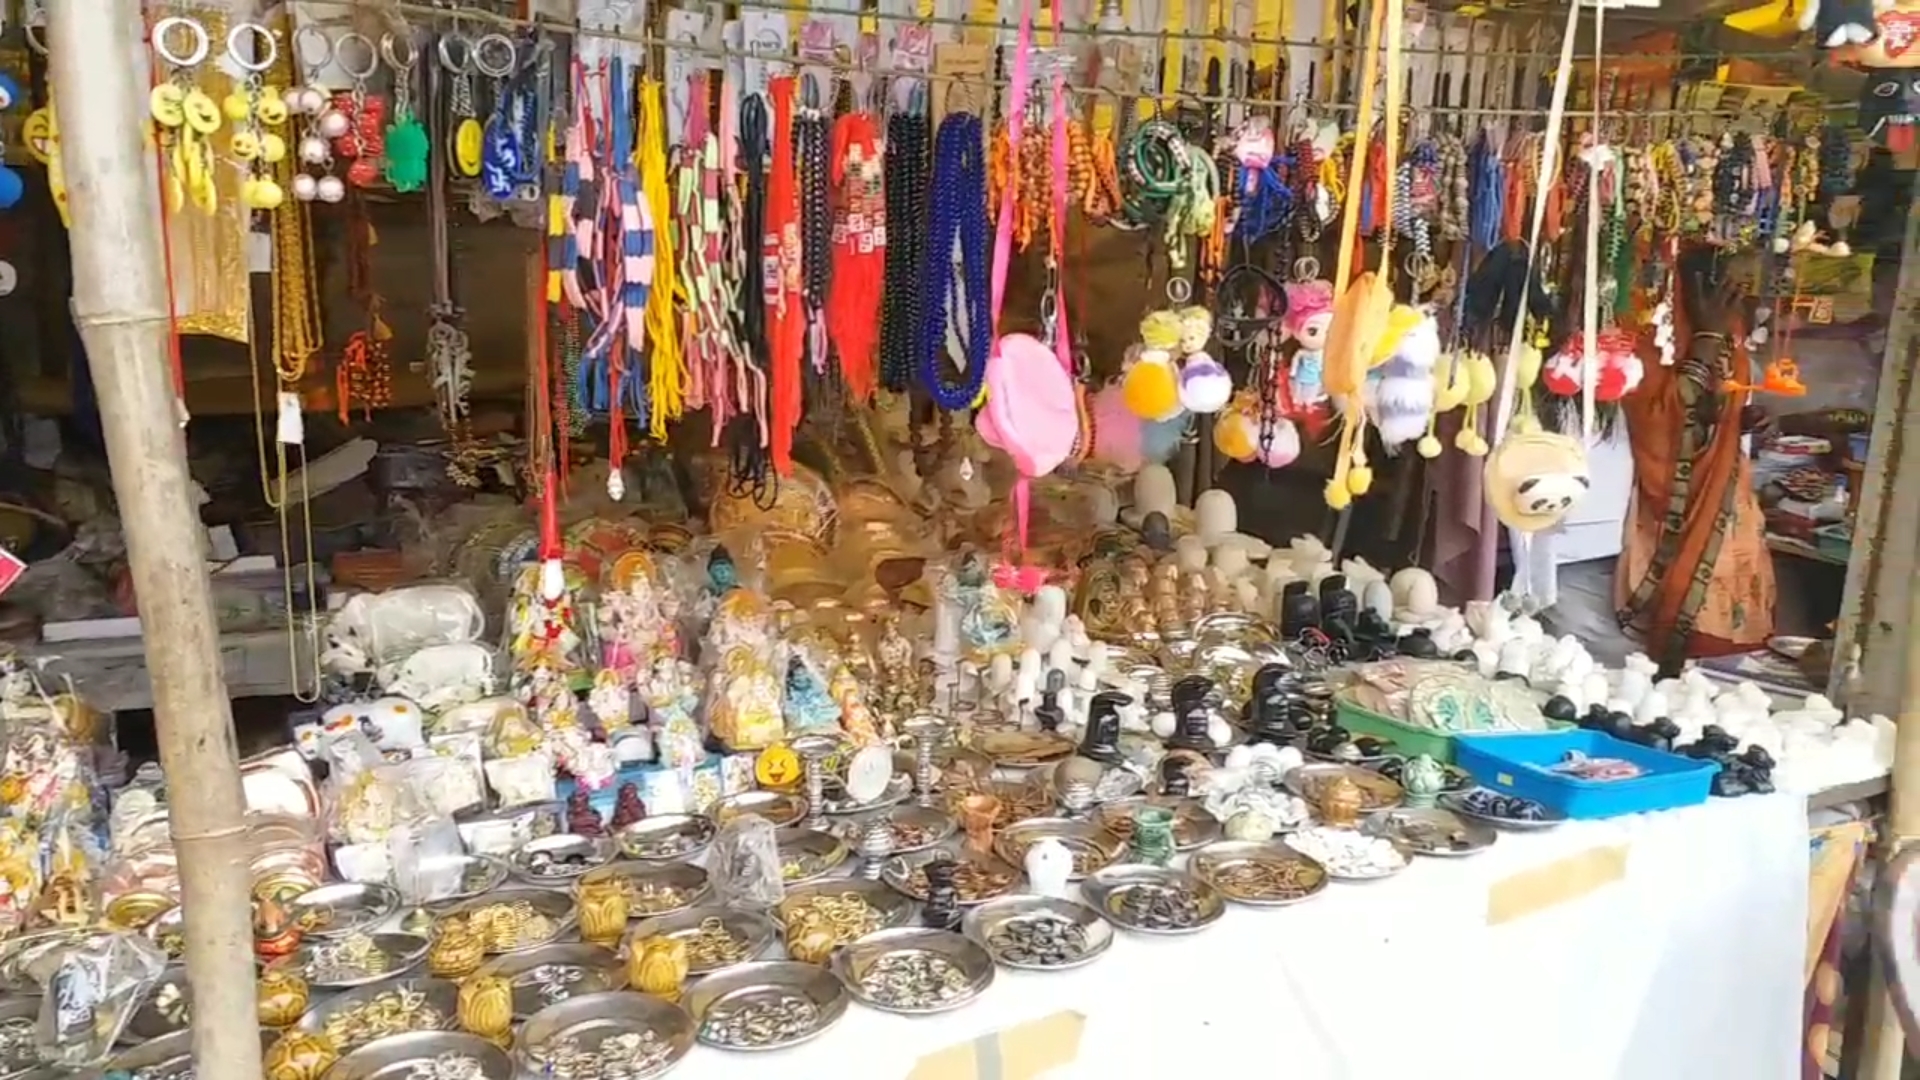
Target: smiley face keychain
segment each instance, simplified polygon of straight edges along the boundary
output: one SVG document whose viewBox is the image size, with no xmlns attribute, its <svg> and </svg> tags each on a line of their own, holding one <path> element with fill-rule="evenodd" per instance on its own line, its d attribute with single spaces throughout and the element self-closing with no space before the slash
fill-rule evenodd
<svg viewBox="0 0 1920 1080">
<path fill-rule="evenodd" d="M 170 208 L 177 212 L 188 202 L 209 215 L 217 208 L 210 138 L 219 129 L 223 115 L 218 104 L 192 81 L 193 72 L 208 58 L 211 43 L 204 25 L 185 16 L 171 16 L 158 21 L 149 36 L 155 53 L 169 68 L 168 77 L 150 91 L 149 114 L 158 128 L 155 133 L 166 162 L 166 190 Z"/>
<path fill-rule="evenodd" d="M 272 210 L 284 203 L 287 194 L 275 178 L 275 168 L 287 155 L 286 139 L 273 129 L 285 124 L 290 113 L 282 91 L 264 84 L 264 74 L 278 61 L 278 47 L 270 31 L 255 23 L 243 22 L 232 26 L 226 41 L 227 58 L 235 69 L 246 73 L 244 80 L 222 102 L 223 113 L 235 126 L 228 142 L 231 155 L 249 170 L 238 191 L 242 201 L 251 210 Z"/>
</svg>

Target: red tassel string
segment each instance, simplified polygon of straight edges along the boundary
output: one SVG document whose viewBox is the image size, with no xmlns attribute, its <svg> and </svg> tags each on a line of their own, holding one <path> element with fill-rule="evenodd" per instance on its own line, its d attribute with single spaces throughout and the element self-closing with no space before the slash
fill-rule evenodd
<svg viewBox="0 0 1920 1080">
<path fill-rule="evenodd" d="M 771 358 L 770 445 L 772 463 L 779 476 L 792 475 L 794 437 L 802 412 L 802 360 L 807 322 L 802 301 L 802 268 L 797 175 L 792 127 L 797 79 L 789 76 L 772 80 L 769 88 L 773 111 L 772 146 L 764 236 L 769 263 L 769 290 L 771 301 L 768 313 Z M 778 293 L 770 287 L 777 271 Z"/>
<path fill-rule="evenodd" d="M 875 120 L 869 112 L 843 114 L 834 124 L 831 157 L 834 194 L 833 263 L 826 322 L 846 387 L 856 402 L 869 402 L 877 386 L 877 347 L 886 241 L 882 153 Z"/>
</svg>

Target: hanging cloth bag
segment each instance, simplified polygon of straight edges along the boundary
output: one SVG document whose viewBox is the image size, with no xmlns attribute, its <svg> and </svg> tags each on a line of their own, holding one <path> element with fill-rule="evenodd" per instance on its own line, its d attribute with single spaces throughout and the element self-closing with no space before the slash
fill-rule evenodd
<svg viewBox="0 0 1920 1080">
<path fill-rule="evenodd" d="M 1383 38 L 1386 55 L 1383 159 L 1387 177 L 1397 174 L 1402 87 L 1403 0 L 1390 0 L 1374 6 L 1362 66 L 1361 98 L 1356 117 L 1354 148 L 1349 170 L 1334 287 L 1342 290 L 1335 301 L 1323 356 L 1323 385 L 1341 403 L 1339 440 L 1333 475 L 1323 494 L 1328 505 L 1338 510 L 1369 489 L 1372 475 L 1365 456 L 1363 388 L 1394 307 L 1391 283 L 1391 228 L 1383 224 L 1380 269 L 1353 274 L 1375 106 L 1375 87 L 1379 80 Z M 1386 204 L 1380 222 L 1392 221 L 1392 185 L 1383 185 Z"/>
</svg>

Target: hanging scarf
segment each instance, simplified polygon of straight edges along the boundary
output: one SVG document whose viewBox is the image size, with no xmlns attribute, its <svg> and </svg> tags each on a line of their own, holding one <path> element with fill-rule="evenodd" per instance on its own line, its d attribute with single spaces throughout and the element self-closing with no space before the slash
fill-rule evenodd
<svg viewBox="0 0 1920 1080">
<path fill-rule="evenodd" d="M 793 125 L 796 78 L 789 76 L 773 79 L 768 90 L 772 100 L 772 148 L 762 249 L 767 265 L 766 293 L 770 355 L 770 451 L 775 471 L 782 476 L 792 475 L 792 444 L 803 410 L 802 363 L 807 325 L 803 302 L 799 224 L 799 204 L 793 136 Z"/>
</svg>

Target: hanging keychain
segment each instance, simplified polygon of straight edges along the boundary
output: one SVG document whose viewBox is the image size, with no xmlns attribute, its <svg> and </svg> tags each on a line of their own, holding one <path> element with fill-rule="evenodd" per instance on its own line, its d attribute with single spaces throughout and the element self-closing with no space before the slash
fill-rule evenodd
<svg viewBox="0 0 1920 1080">
<path fill-rule="evenodd" d="M 351 124 L 347 116 L 332 107 L 332 98 L 320 83 L 321 72 L 333 61 L 335 44 L 316 27 L 309 25 L 296 30 L 293 40 L 294 59 L 305 69 L 306 85 L 287 90 L 285 100 L 292 113 L 307 118 L 295 152 L 301 168 L 291 180 L 292 195 L 297 201 L 337 203 L 345 196 L 344 182 L 332 172 L 333 158 L 330 140 L 345 134 Z"/>
<path fill-rule="evenodd" d="M 166 186 L 169 205 L 176 212 L 189 202 L 208 215 L 218 207 L 210 139 L 220 126 L 221 112 L 216 102 L 193 82 L 193 72 L 209 57 L 210 41 L 205 27 L 194 19 L 174 15 L 156 23 L 150 36 L 154 52 L 169 67 L 167 77 L 149 92 L 149 113 L 159 128 L 159 143 L 168 163 Z M 174 40 L 184 35 L 184 48 Z"/>
<path fill-rule="evenodd" d="M 287 123 L 288 108 L 281 91 L 264 86 L 264 76 L 278 61 L 278 47 L 270 30 L 258 24 L 243 21 L 231 27 L 226 42 L 227 59 L 235 69 L 246 73 L 243 81 L 222 103 L 223 112 L 235 126 L 228 145 L 233 157 L 247 166 L 248 174 L 239 187 L 240 200 L 252 210 L 273 210 L 283 203 L 287 194 L 274 177 L 277 165 L 287 157 L 286 140 L 273 129 Z"/>
<path fill-rule="evenodd" d="M 428 171 L 429 139 L 413 108 L 414 78 L 418 52 L 411 30 L 403 28 L 402 32 L 383 34 L 379 49 L 381 57 L 392 72 L 393 123 L 385 129 L 383 175 L 396 192 L 409 193 L 421 190 L 426 183 Z"/>
<path fill-rule="evenodd" d="M 475 99 L 476 43 L 464 34 L 456 17 L 450 29 L 440 35 L 435 50 L 442 69 L 452 77 L 448 89 L 447 110 L 449 131 L 445 151 L 456 175 L 469 179 L 479 175 L 481 158 L 482 132 Z"/>
<path fill-rule="evenodd" d="M 380 67 L 380 51 L 366 35 L 349 31 L 335 41 L 335 60 L 351 81 L 350 89 L 335 93 L 332 102 L 333 113 L 341 116 L 346 122 L 325 121 L 325 129 L 340 132 L 331 136 L 333 153 L 351 161 L 345 179 L 356 187 L 369 187 L 380 178 L 380 166 L 384 148 L 385 102 L 368 92 L 368 82 Z M 355 52 L 361 53 L 364 61 L 354 67 L 347 58 Z"/>
</svg>

